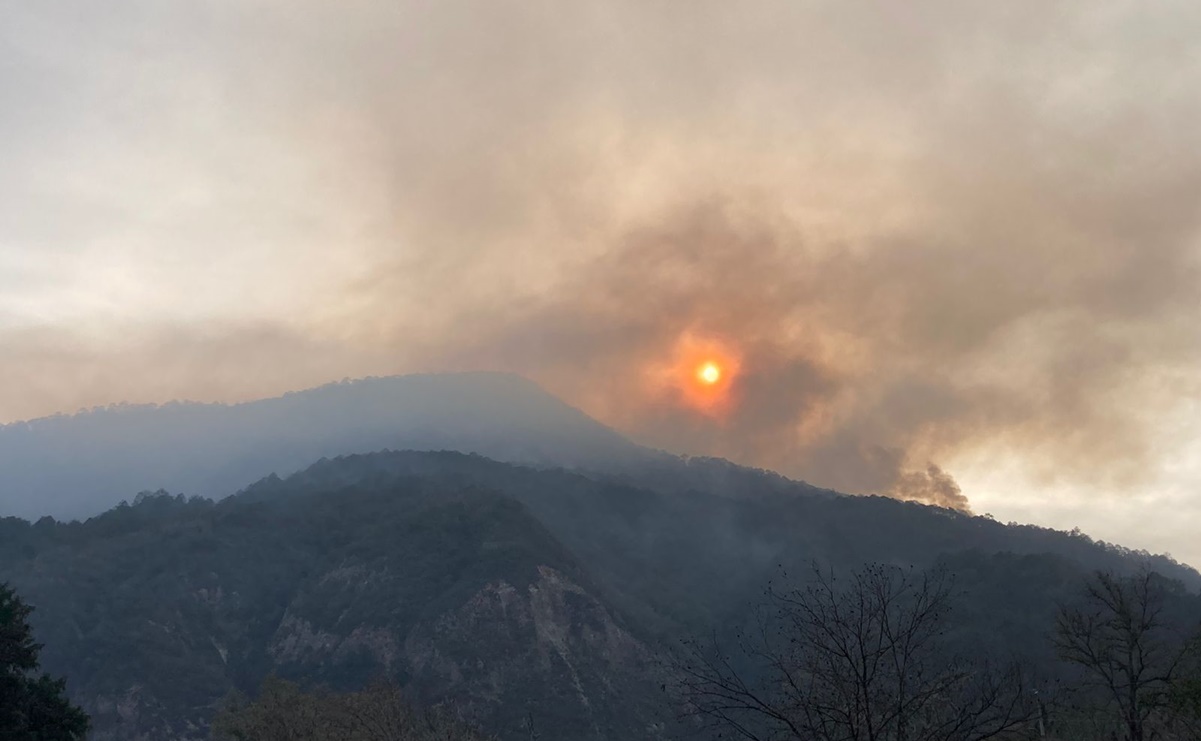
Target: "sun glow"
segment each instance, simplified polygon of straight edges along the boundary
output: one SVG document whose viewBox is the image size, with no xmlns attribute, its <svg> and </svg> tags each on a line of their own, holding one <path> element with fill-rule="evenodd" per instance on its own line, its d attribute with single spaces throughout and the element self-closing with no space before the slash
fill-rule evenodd
<svg viewBox="0 0 1201 741">
<path fill-rule="evenodd" d="M 645 369 L 648 393 L 665 401 L 716 419 L 724 419 L 736 406 L 739 394 L 739 379 L 743 371 L 742 353 L 734 343 L 722 337 L 684 332 L 675 341 L 669 351 L 658 362 L 652 361 Z"/>
<path fill-rule="evenodd" d="M 698 381 L 711 386 L 721 380 L 722 374 L 721 368 L 715 362 L 707 361 L 698 368 L 696 373 Z"/>
</svg>

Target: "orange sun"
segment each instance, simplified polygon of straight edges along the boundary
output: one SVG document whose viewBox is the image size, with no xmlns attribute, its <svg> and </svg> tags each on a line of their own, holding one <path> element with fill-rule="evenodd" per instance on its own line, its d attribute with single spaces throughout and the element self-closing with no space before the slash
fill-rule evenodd
<svg viewBox="0 0 1201 741">
<path fill-rule="evenodd" d="M 690 409 L 717 420 L 724 419 L 738 403 L 738 382 L 743 370 L 742 354 L 736 345 L 720 337 L 684 331 L 676 340 L 667 355 L 658 362 L 651 362 L 646 368 L 647 392 L 653 396 Z"/>
<path fill-rule="evenodd" d="M 708 385 L 716 384 L 722 377 L 722 370 L 714 361 L 707 361 L 699 366 L 696 371 L 696 377 L 702 383 Z"/>
</svg>

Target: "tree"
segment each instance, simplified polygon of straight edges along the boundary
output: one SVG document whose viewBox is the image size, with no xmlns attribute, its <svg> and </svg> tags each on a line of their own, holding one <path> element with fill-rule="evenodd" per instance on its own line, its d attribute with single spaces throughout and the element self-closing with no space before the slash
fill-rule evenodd
<svg viewBox="0 0 1201 741">
<path fill-rule="evenodd" d="M 1173 684 L 1170 702 L 1170 706 L 1175 726 L 1190 738 L 1195 739 L 1201 739 L 1201 674 L 1195 674 L 1189 678 L 1177 680 Z"/>
<path fill-rule="evenodd" d="M 228 741 L 322 741 L 334 738 L 336 731 L 329 716 L 327 694 L 304 694 L 297 684 L 271 676 L 261 684 L 258 698 L 252 702 L 240 694 L 235 694 L 227 698 L 213 722 L 212 738 Z"/>
<path fill-rule="evenodd" d="M 408 701 L 397 684 L 384 680 L 377 680 L 358 692 L 336 696 L 336 712 L 342 720 L 342 738 L 358 741 L 485 741 L 485 737 L 455 717 L 446 706 L 421 708 Z"/>
<path fill-rule="evenodd" d="M 1083 598 L 1079 604 L 1060 607 L 1057 615 L 1055 645 L 1061 659 L 1080 668 L 1084 672 L 1086 690 L 1092 690 L 1115 715 L 1127 741 L 1146 741 L 1152 738 L 1154 728 L 1167 723 L 1166 717 L 1174 702 L 1188 704 L 1188 696 L 1172 686 L 1190 650 L 1190 643 L 1164 610 L 1170 583 L 1158 574 L 1145 570 L 1131 578 L 1098 571 L 1085 585 Z"/>
<path fill-rule="evenodd" d="M 229 698 L 214 720 L 211 737 L 218 741 L 485 741 L 485 737 L 457 719 L 444 708 L 421 709 L 409 702 L 394 683 L 378 680 L 361 691 L 341 694 L 324 691 L 304 691 L 294 683 L 271 676 L 262 685 L 258 698 L 251 703 L 238 696 Z"/>
<path fill-rule="evenodd" d="M 845 586 L 832 574 L 815 567 L 810 586 L 781 592 L 769 587 L 767 604 L 757 612 L 753 635 L 739 636 L 744 662 L 720 652 L 715 639 L 707 648 L 694 642 L 679 668 L 687 712 L 713 731 L 753 741 L 792 739 L 808 741 L 978 741 L 1004 737 L 1030 725 L 1037 714 L 1037 702 L 1016 663 L 997 672 L 985 662 L 972 663 L 949 655 L 941 641 L 950 605 L 951 578 L 942 570 L 918 574 L 876 564 L 855 572 Z"/>
<path fill-rule="evenodd" d="M 0 738 L 24 741 L 71 741 L 84 738 L 89 726 L 87 715 L 66 699 L 64 682 L 38 673 L 40 645 L 34 642 L 28 621 L 32 608 L 24 603 L 7 584 L 0 584 Z"/>
</svg>

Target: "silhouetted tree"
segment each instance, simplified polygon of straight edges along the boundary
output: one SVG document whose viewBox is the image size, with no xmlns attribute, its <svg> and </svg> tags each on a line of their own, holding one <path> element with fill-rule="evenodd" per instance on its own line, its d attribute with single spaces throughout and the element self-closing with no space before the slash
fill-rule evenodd
<svg viewBox="0 0 1201 741">
<path fill-rule="evenodd" d="M 1132 577 L 1122 577 L 1099 571 L 1086 583 L 1081 603 L 1061 607 L 1057 615 L 1055 645 L 1062 659 L 1081 668 L 1085 677 L 1085 688 L 1100 698 L 1120 723 L 1126 741 L 1146 741 L 1153 738 L 1153 730 L 1169 724 L 1168 715 L 1174 699 L 1186 709 L 1192 701 L 1185 684 L 1174 688 L 1179 672 L 1191 649 L 1183 626 L 1174 624 L 1164 610 L 1169 582 L 1154 572 L 1144 571 Z"/>
<path fill-rule="evenodd" d="M 795 739 L 807 741 L 979 741 L 1013 735 L 1037 717 L 1037 704 L 1017 664 L 996 672 L 985 662 L 975 663 L 949 656 L 940 642 L 950 606 L 950 578 L 943 570 L 917 574 L 879 565 L 862 568 L 844 583 L 815 566 L 813 582 L 809 587 L 781 592 L 769 588 L 767 609 L 759 611 L 754 636 L 741 636 L 740 645 L 753 666 L 738 667 L 738 660 L 722 653 L 714 642 L 708 648 L 692 643 L 688 658 L 680 666 L 688 710 L 712 730 L 752 741 Z"/>
<path fill-rule="evenodd" d="M 71 741 L 84 738 L 89 726 L 87 715 L 66 699 L 64 682 L 38 673 L 40 645 L 34 642 L 28 621 L 32 608 L 24 603 L 7 584 L 0 584 L 0 738 L 16 741 Z"/>
</svg>

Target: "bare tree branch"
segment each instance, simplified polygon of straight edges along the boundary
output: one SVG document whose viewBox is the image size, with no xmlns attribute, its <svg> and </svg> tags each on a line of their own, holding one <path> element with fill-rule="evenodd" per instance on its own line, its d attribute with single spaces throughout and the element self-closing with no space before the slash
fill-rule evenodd
<svg viewBox="0 0 1201 741">
<path fill-rule="evenodd" d="M 786 590 L 768 588 L 766 611 L 757 611 L 754 637 L 739 636 L 740 655 L 753 665 L 739 669 L 713 638 L 706 643 L 688 643 L 688 656 L 678 664 L 688 713 L 705 728 L 726 732 L 748 741 L 981 741 L 1009 737 L 1030 725 L 1038 710 L 1023 673 L 1014 666 L 997 671 L 985 663 L 975 664 L 947 656 L 939 641 L 950 608 L 952 579 L 942 570 L 920 573 L 871 564 L 841 583 L 833 573 L 814 566 L 808 587 Z"/>
</svg>

